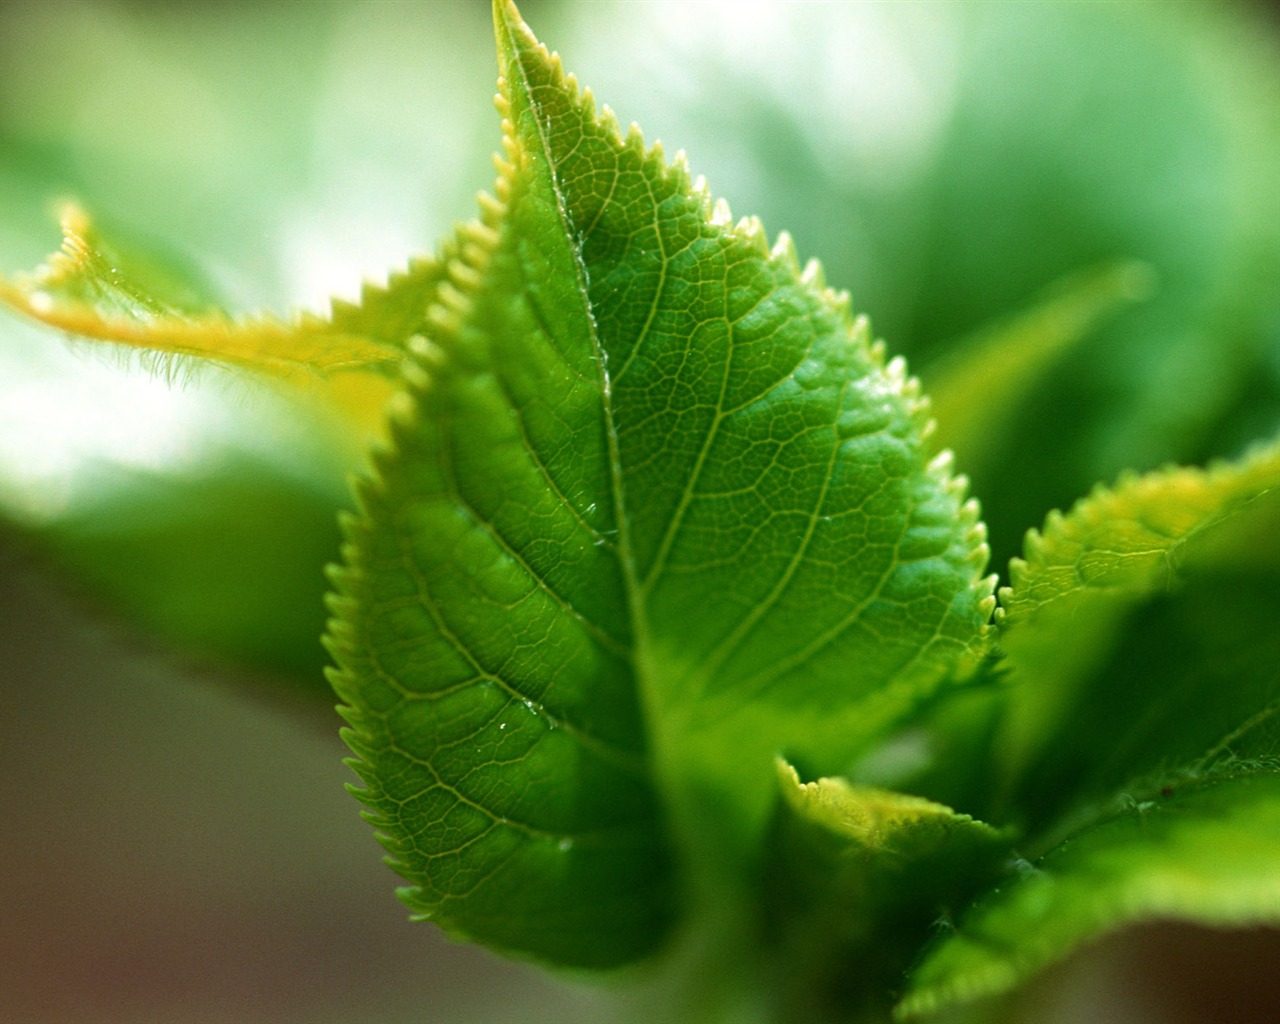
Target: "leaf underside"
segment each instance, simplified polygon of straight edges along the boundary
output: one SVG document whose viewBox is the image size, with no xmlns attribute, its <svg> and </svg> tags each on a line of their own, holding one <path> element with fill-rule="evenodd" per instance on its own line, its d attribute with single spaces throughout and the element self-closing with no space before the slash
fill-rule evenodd
<svg viewBox="0 0 1280 1024">
<path fill-rule="evenodd" d="M 731 846 L 757 843 L 774 800 L 773 755 L 780 749 L 817 770 L 835 771 L 981 646 L 991 600 L 977 511 L 925 442 L 926 409 L 899 361 L 888 362 L 814 268 L 802 272 L 785 238 L 771 251 L 757 222 L 730 223 L 726 210 L 633 130 L 624 136 L 529 33 L 510 4 L 496 4 L 506 155 L 481 223 L 464 230 L 396 403 L 391 448 L 380 456 L 350 534 L 330 638 L 370 812 L 409 888 L 406 902 L 458 934 L 555 962 L 596 966 L 624 962 L 653 947 L 667 931 L 680 889 L 670 850 L 706 848 L 704 833 L 726 828 Z"/>
</svg>

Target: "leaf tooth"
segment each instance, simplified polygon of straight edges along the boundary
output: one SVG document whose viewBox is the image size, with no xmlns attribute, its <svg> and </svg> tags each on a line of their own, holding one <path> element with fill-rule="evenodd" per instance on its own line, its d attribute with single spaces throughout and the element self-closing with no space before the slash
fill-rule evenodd
<svg viewBox="0 0 1280 1024">
<path fill-rule="evenodd" d="M 358 573 L 331 580 L 331 589 L 325 596 L 325 605 L 328 616 L 325 633 L 322 640 L 326 647 L 335 646 L 346 648 L 353 629 L 347 617 L 350 612 L 355 611 L 359 603 L 352 594 L 363 578 Z M 335 668 L 328 670 L 340 674 L 342 670 Z"/>
<path fill-rule="evenodd" d="M 413 391 L 421 392 L 430 387 L 432 377 L 422 365 L 415 363 L 407 363 L 402 369 L 401 373 L 404 381 Z M 399 407 L 395 412 L 398 426 L 409 426 L 416 418 L 416 409 L 412 410 L 406 419 L 404 403 L 399 403 Z"/>
<path fill-rule="evenodd" d="M 581 86 L 576 76 L 565 71 L 562 58 L 557 52 L 551 51 L 540 41 L 536 39 L 526 25 L 521 20 L 514 29 L 542 55 L 551 74 L 553 84 L 569 93 L 581 110 L 597 124 L 609 132 L 615 141 L 627 145 L 632 135 L 640 135 L 639 130 L 634 123 L 629 128 L 625 140 L 615 114 L 608 106 L 598 107 L 592 90 Z M 505 97 L 507 91 L 505 78 L 500 78 L 500 90 Z M 504 116 L 509 116 L 510 107 L 508 102 L 503 110 Z M 639 142 L 643 149 L 643 139 L 641 135 Z"/>
<path fill-rule="evenodd" d="M 361 814 L 364 819 L 380 831 L 375 832 L 375 838 L 388 854 L 383 861 L 399 874 L 403 874 L 400 868 L 404 867 L 403 858 L 407 845 L 404 841 L 383 831 L 393 825 L 392 819 L 387 816 L 381 816 L 373 812 L 366 811 Z M 412 892 L 417 891 L 417 886 L 397 888 L 397 894 L 404 898 L 405 891 Z"/>
<path fill-rule="evenodd" d="M 1003 617 L 1003 610 L 1000 606 L 996 591 L 999 578 L 997 574 L 992 573 L 985 577 L 979 582 L 979 586 L 986 595 L 979 601 L 979 608 L 982 615 L 989 620 L 994 620 L 997 626 Z"/>
<path fill-rule="evenodd" d="M 345 763 L 365 785 L 372 785 L 374 781 L 374 770 L 369 763 L 372 759 L 375 752 L 375 744 L 363 724 L 364 716 L 360 711 L 348 704 L 339 709 L 345 718 L 350 713 L 354 719 L 352 725 L 341 730 L 342 738 L 355 757 L 345 759 Z"/>
<path fill-rule="evenodd" d="M 495 153 L 492 158 L 498 178 L 497 189 L 499 200 L 504 204 L 508 201 L 503 189 L 510 188 L 509 183 L 515 174 L 520 151 L 518 142 L 509 134 L 504 134 L 502 143 L 503 153 Z"/>
<path fill-rule="evenodd" d="M 537 41 L 536 46 L 545 57 L 553 77 L 553 81 L 581 99 L 583 95 L 583 91 L 575 75 L 565 72 L 562 58 L 557 51 L 550 51 L 543 42 Z M 592 104 L 592 113 L 596 112 Z"/>
<path fill-rule="evenodd" d="M 500 75 L 498 79 L 498 90 L 493 99 L 494 105 L 504 125 L 510 121 L 511 107 L 508 89 L 508 83 L 505 75 Z"/>
<path fill-rule="evenodd" d="M 366 760 L 368 754 L 370 750 L 362 736 L 363 730 L 357 726 L 352 726 L 341 729 L 341 736 L 356 756 L 344 758 L 343 762 L 358 778 L 361 782 L 370 783 L 373 770 Z M 352 707 L 344 711 L 353 713 L 356 718 L 363 718 L 362 713 Z M 364 789 L 356 789 L 356 792 L 364 792 Z"/>
<path fill-rule="evenodd" d="M 758 216 L 745 216 L 736 223 L 732 229 L 736 235 L 753 248 L 757 254 L 764 258 L 768 257 L 770 248 L 767 235 L 763 223 Z"/>
<path fill-rule="evenodd" d="M 331 589 L 325 596 L 325 605 L 333 620 L 325 640 L 331 636 L 334 642 L 343 643 L 353 634 L 353 628 L 349 622 L 344 620 L 344 613 L 354 610 L 357 604 L 350 596 L 349 592 L 361 578 L 358 572 L 341 565 L 331 564 L 325 567 L 325 575 Z"/>
<path fill-rule="evenodd" d="M 449 262 L 446 269 L 452 284 L 456 286 L 459 292 L 463 294 L 468 294 L 476 290 L 482 282 L 482 274 L 475 264 L 487 257 L 487 253 L 478 249 L 466 255 L 470 257 L 456 258 Z"/>
<path fill-rule="evenodd" d="M 363 727 L 364 721 L 362 715 L 351 704 L 351 698 L 357 690 L 356 679 L 340 670 L 330 667 L 325 670 L 325 679 L 339 700 L 337 711 L 350 727 Z M 327 631 L 322 640 L 324 649 L 333 661 L 344 660 L 353 652 L 353 640 L 345 637 L 338 637 Z M 335 624 L 331 621 L 327 627 L 331 627 Z"/>
<path fill-rule="evenodd" d="M 629 125 L 625 135 L 622 140 L 622 145 L 625 149 L 646 156 L 646 144 L 642 130 L 636 122 L 632 121 Z"/>
<path fill-rule="evenodd" d="M 470 292 L 450 280 L 442 283 L 437 292 L 437 304 L 450 313 L 456 322 L 461 320 L 469 314 L 473 305 Z"/>
<path fill-rule="evenodd" d="M 597 116 L 598 121 L 612 137 L 616 141 L 621 145 L 625 146 L 633 129 L 638 132 L 637 126 L 632 122 L 625 135 L 613 110 L 607 105 L 602 105 Z M 584 91 L 584 100 L 589 101 L 594 105 L 594 99 L 589 89 Z"/>
<path fill-rule="evenodd" d="M 1030 529 L 1025 535 L 1023 547 L 1023 564 L 1043 560 L 1046 550 L 1046 543 L 1043 532 L 1036 529 Z"/>
<path fill-rule="evenodd" d="M 349 738 L 358 744 L 371 738 L 368 727 L 366 713 L 351 699 L 358 687 L 358 682 L 355 676 L 346 669 L 332 667 L 327 674 L 327 678 L 341 701 L 335 709 L 346 724 L 339 729 L 339 734 L 345 744 Z M 359 762 L 359 758 L 354 756 L 343 759 L 345 764 L 352 767 Z"/>
<path fill-rule="evenodd" d="M 419 333 L 411 336 L 406 342 L 406 351 L 413 356 L 420 362 L 432 360 L 433 356 L 433 345 L 429 337 Z"/>
<path fill-rule="evenodd" d="M 365 529 L 364 523 L 375 506 L 380 503 L 381 497 L 380 490 L 381 486 L 369 473 L 359 473 L 352 481 L 351 492 L 356 511 L 354 515 L 338 520 L 343 532 L 343 540 L 340 551 L 344 562 L 350 556 L 355 554 L 357 541 L 362 539 Z M 370 471 L 375 467 L 378 457 L 377 448 L 383 447 L 380 443 L 370 454 Z"/>
<path fill-rule="evenodd" d="M 678 190 L 688 193 L 693 190 L 694 178 L 689 165 L 687 155 L 683 149 L 678 149 L 668 162 L 662 142 L 656 141 L 646 155 L 647 162 L 670 184 Z M 704 182 L 704 190 L 709 193 L 709 189 Z"/>
<path fill-rule="evenodd" d="M 728 202 L 723 198 L 719 198 L 714 201 L 710 214 L 709 222 L 713 225 L 719 227 L 727 227 L 733 224 L 733 216 Z"/>
<path fill-rule="evenodd" d="M 423 335 L 415 335 L 409 340 L 408 349 L 425 371 L 442 370 L 446 365 L 447 357 L 441 346 L 431 339 Z"/>
<path fill-rule="evenodd" d="M 498 200 L 488 193 L 482 192 L 476 196 L 483 220 L 469 222 L 460 229 L 463 246 L 462 250 L 464 258 L 473 259 L 473 247 L 483 248 L 486 254 L 491 253 L 498 240 L 498 232 L 495 225 L 505 212 L 505 207 Z"/>
<path fill-rule="evenodd" d="M 386 410 L 387 418 L 392 427 L 401 430 L 413 429 L 418 417 L 418 410 L 416 402 L 408 391 L 400 390 L 388 400 Z M 379 479 L 381 476 L 381 469 L 397 457 L 393 451 L 379 452 L 375 460 L 379 468 Z M 430 375 L 424 375 L 425 386 L 430 384 Z"/>
<path fill-rule="evenodd" d="M 982 521 L 980 502 L 972 496 L 966 497 L 970 482 L 966 476 L 955 472 L 954 454 L 949 448 L 937 452 L 926 464 L 925 471 L 937 484 L 943 493 L 955 503 L 955 519 L 960 529 L 959 542 L 964 553 L 962 564 L 970 574 L 970 585 L 978 597 L 978 609 L 985 623 L 990 617 L 997 603 L 994 594 L 997 581 L 996 575 L 982 576 L 989 563 L 990 555 L 986 524 Z M 919 391 L 918 378 L 906 377 L 906 361 L 899 356 L 893 358 L 885 368 L 886 373 L 901 380 L 904 392 Z M 913 411 L 919 415 L 927 415 L 927 400 L 921 398 Z M 987 628 L 984 624 L 977 645 L 985 650 Z"/>
<path fill-rule="evenodd" d="M 454 333 L 460 325 L 457 315 L 454 311 L 443 304 L 438 302 L 430 307 L 427 313 L 426 318 L 429 326 L 435 328 L 438 335 L 446 335 Z"/>
<path fill-rule="evenodd" d="M 801 282 L 825 293 L 828 289 L 824 268 L 819 260 L 811 257 L 804 265 L 801 275 Z"/>
<path fill-rule="evenodd" d="M 362 818 L 377 828 L 385 826 L 385 820 L 372 820 L 368 815 L 377 815 L 375 808 L 375 799 L 368 789 L 355 785 L 348 785 L 347 790 L 353 798 L 366 808 L 360 812 Z"/>
<path fill-rule="evenodd" d="M 770 258 L 780 263 L 791 273 L 798 277 L 801 271 L 798 254 L 791 235 L 785 230 L 778 234 L 770 253 Z"/>
<path fill-rule="evenodd" d="M 985 532 L 977 537 L 970 533 L 966 533 L 965 539 L 969 547 L 969 553 L 965 560 L 965 565 L 976 573 L 981 573 L 986 569 L 990 556 L 990 548 L 985 538 Z M 994 582 L 997 578 L 993 573 L 989 576 L 983 577 L 982 581 L 985 588 L 985 581 L 992 581 L 988 590 L 994 589 Z"/>
<path fill-rule="evenodd" d="M 904 380 L 903 387 L 903 394 L 907 402 L 908 413 L 925 435 L 931 435 L 936 428 L 930 400 L 922 391 L 922 387 L 918 377 L 911 375 Z"/>
<path fill-rule="evenodd" d="M 339 297 L 335 297 L 330 300 L 331 319 L 341 316 L 350 316 L 359 310 L 359 304 L 348 301 Z M 379 289 L 366 282 L 362 287 L 362 294 L 366 294 Z"/>
<path fill-rule="evenodd" d="M 709 221 L 713 214 L 713 209 L 715 200 L 705 176 L 697 175 L 691 179 L 688 190 L 689 194 L 698 204 L 704 218 Z M 684 155 L 682 150 L 680 155 Z"/>
<path fill-rule="evenodd" d="M 824 295 L 831 309 L 845 321 L 852 323 L 854 318 L 853 311 L 852 298 L 848 290 L 827 288 Z M 867 331 L 869 335 L 869 321 Z"/>
<path fill-rule="evenodd" d="M 476 192 L 476 206 L 480 206 L 480 220 L 473 224 L 468 224 L 465 229 L 468 234 L 474 234 L 483 228 L 497 235 L 497 227 L 507 210 L 507 206 L 490 192 Z"/>
<path fill-rule="evenodd" d="M 948 478 L 954 466 L 954 453 L 949 449 L 944 449 L 932 457 L 927 465 L 927 471 L 939 479 Z M 957 488 L 962 492 L 967 486 L 967 481 L 962 475 L 946 481 L 948 489 L 954 496 L 957 492 Z"/>
<path fill-rule="evenodd" d="M 906 373 L 905 360 L 902 369 L 903 373 L 901 387 L 901 393 L 913 414 L 919 411 L 928 411 L 928 400 L 922 393 L 919 378 Z"/>
</svg>

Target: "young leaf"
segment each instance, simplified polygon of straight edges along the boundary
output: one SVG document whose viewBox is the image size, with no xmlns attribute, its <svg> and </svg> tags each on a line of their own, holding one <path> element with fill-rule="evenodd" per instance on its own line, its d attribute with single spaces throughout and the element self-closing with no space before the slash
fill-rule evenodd
<svg viewBox="0 0 1280 1024">
<path fill-rule="evenodd" d="M 910 975 L 907 992 L 897 1009 L 898 1017 L 909 1020 L 941 1008 L 1005 991 L 1086 941 L 1136 921 L 1173 917 L 1209 925 L 1235 927 L 1280 922 L 1280 773 L 1260 772 L 1225 776 L 1186 786 L 1167 786 L 1109 818 L 1065 840 L 1024 871 L 983 898 L 960 921 L 956 930 L 939 938 Z"/>
<path fill-rule="evenodd" d="M 830 777 L 802 784 L 794 768 L 779 760 L 778 771 L 782 799 L 772 838 L 771 856 L 764 882 L 770 914 L 765 931 L 779 979 L 776 991 L 786 1007 L 783 1019 L 811 1021 L 849 1019 L 855 1005 L 884 1013 L 888 993 L 894 990 L 926 930 L 953 908 L 962 906 L 995 871 L 1008 854 L 1011 835 L 930 800 Z"/>
<path fill-rule="evenodd" d="M 1216 540 L 1213 528 L 1234 516 L 1251 500 L 1280 485 L 1280 443 L 1277 439 L 1235 463 L 1222 463 L 1208 469 L 1172 468 L 1141 476 L 1126 476 L 1113 489 L 1099 488 L 1066 515 L 1051 513 L 1042 532 L 1027 536 L 1027 558 L 1011 564 L 1012 586 L 1001 590 L 1000 641 L 1017 681 L 1003 756 L 1016 785 L 1037 785 L 1038 798 L 1020 800 L 1023 809 L 1042 820 L 1053 813 L 1047 795 L 1059 782 L 1076 792 L 1089 776 L 1102 772 L 1102 792 L 1170 758 L 1178 764 L 1201 753 L 1211 738 L 1252 717 L 1268 702 L 1272 676 L 1267 648 L 1276 634 L 1265 622 L 1274 609 L 1275 573 L 1268 580 L 1218 564 L 1225 555 L 1197 559 L 1198 550 Z M 1195 620 L 1221 606 L 1262 617 L 1259 631 L 1236 645 L 1197 646 L 1239 634 L 1237 630 L 1195 628 Z M 1209 685 L 1208 679 L 1236 675 L 1237 684 L 1226 689 Z M 1188 565 L 1195 569 L 1183 593 L 1178 587 Z M 1154 597 L 1158 599 L 1139 614 L 1135 608 Z M 1049 772 L 1045 758 L 1063 762 Z M 1112 710 L 1098 721 L 1101 706 Z"/>
<path fill-rule="evenodd" d="M 367 801 L 409 889 L 406 901 L 456 933 L 557 962 L 597 966 L 628 961 L 661 940 L 673 911 L 669 846 L 680 849 L 693 912 L 738 881 L 759 843 L 773 799 L 772 759 L 780 749 L 816 771 L 836 772 L 982 647 L 991 600 L 977 510 L 926 441 L 926 409 L 900 361 L 888 362 L 814 267 L 802 272 L 785 238 L 770 251 L 758 222 L 731 223 L 727 210 L 632 131 L 625 135 L 531 35 L 510 3 L 496 2 L 506 156 L 483 222 L 466 230 L 412 358 L 392 435 L 352 526 L 331 638 Z"/>
<path fill-rule="evenodd" d="M 0 277 L 0 301 L 35 319 L 71 334 L 164 356 L 193 357 L 266 374 L 305 389 L 322 389 L 329 409 L 341 411 L 367 429 L 379 416 L 389 390 L 386 378 L 400 358 L 407 328 L 416 327 L 442 271 L 434 262 L 421 261 L 382 288 L 366 287 L 361 305 L 336 303 L 331 320 L 305 314 L 288 324 L 267 316 L 235 320 L 208 304 L 205 298 L 137 252 L 126 252 L 101 237 L 81 208 L 69 203 L 62 212 L 63 247 L 34 273 L 11 281 Z"/>
<path fill-rule="evenodd" d="M 240 402 L 235 412 L 264 449 L 288 442 L 294 462 L 290 465 L 228 442 L 203 446 L 200 466 L 136 469 L 87 460 L 78 472 L 83 494 L 49 514 L 25 517 L 17 500 L 16 527 L 49 561 L 85 585 L 87 595 L 184 651 L 227 665 L 266 671 L 325 702 L 333 696 L 323 679 L 324 567 L 340 539 L 333 512 L 347 501 L 346 477 L 364 457 L 364 445 L 382 429 L 382 413 L 406 339 L 423 328 L 427 308 L 444 271 L 436 260 L 416 260 L 382 286 L 366 285 L 358 303 L 334 301 L 329 319 L 304 314 L 291 324 L 269 318 L 233 319 L 216 309 L 209 287 L 148 247 L 106 239 L 78 206 L 67 204 L 63 212 L 64 247 L 33 275 L 0 282 L 0 301 L 74 336 L 140 350 L 169 374 L 201 360 L 252 371 L 258 380 L 285 382 L 285 400 L 252 413 Z M 283 416 L 300 436 L 288 437 L 280 429 Z"/>
<path fill-rule="evenodd" d="M 1028 536 L 1026 557 L 1011 564 L 1011 585 L 1001 589 L 1002 612 L 997 616 L 1003 636 L 1038 620 L 1041 616 L 1061 615 L 1063 606 L 1075 610 L 1081 602 L 1136 597 L 1168 585 L 1177 572 L 1180 549 L 1196 536 L 1233 514 L 1244 504 L 1280 484 L 1280 441 L 1280 437 L 1235 463 L 1220 463 L 1208 469 L 1170 468 L 1143 476 L 1127 475 L 1113 488 L 1099 487 L 1068 514 L 1051 513 L 1043 529 Z"/>
<path fill-rule="evenodd" d="M 1205 470 L 1168 469 L 1097 491 L 1065 516 L 1052 516 L 1043 534 L 1028 538 L 1028 560 L 1015 566 L 1015 586 L 1003 594 L 1002 638 L 1013 673 L 1010 749 L 1028 756 L 1011 767 L 1006 803 L 1021 813 L 1031 865 L 981 899 L 964 915 L 956 933 L 938 939 L 914 973 L 900 1012 L 906 1016 L 1004 991 L 1085 941 L 1138 920 L 1169 916 L 1215 926 L 1280 921 L 1280 894 L 1274 878 L 1280 835 L 1274 803 L 1280 790 L 1275 768 L 1280 750 L 1280 569 L 1255 542 L 1280 522 L 1280 443 L 1273 441 L 1239 461 Z"/>
</svg>

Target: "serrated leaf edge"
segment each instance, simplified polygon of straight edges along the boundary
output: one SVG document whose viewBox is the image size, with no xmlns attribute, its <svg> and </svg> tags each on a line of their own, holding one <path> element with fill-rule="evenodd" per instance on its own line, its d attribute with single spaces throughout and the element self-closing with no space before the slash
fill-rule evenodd
<svg viewBox="0 0 1280 1024">
<path fill-rule="evenodd" d="M 217 308 L 197 314 L 186 314 L 166 304 L 135 297 L 134 316 L 106 315 L 83 302 L 61 306 L 49 292 L 84 268 L 87 262 L 101 257 L 86 240 L 92 225 L 87 214 L 75 203 L 63 206 L 60 220 L 63 237 L 61 247 L 32 272 L 0 280 L 0 300 L 30 318 L 73 335 L 181 357 L 191 357 L 286 378 L 302 375 L 325 376 L 352 370 L 384 371 L 401 359 L 400 349 L 366 337 L 334 330 L 334 322 L 341 307 L 336 299 L 329 318 L 302 311 L 291 320 L 264 313 L 235 316 Z M 366 285 L 362 294 L 370 297 L 380 286 Z M 301 343 L 308 336 L 316 340 L 308 347 Z"/>
<path fill-rule="evenodd" d="M 1056 542 L 1086 537 L 1093 531 L 1119 518 L 1116 512 L 1127 512 L 1144 498 L 1166 491 L 1181 482 L 1207 493 L 1234 483 L 1234 487 L 1191 528 L 1170 539 L 1168 558 L 1172 567 L 1172 553 L 1197 534 L 1228 518 L 1250 501 L 1280 486 L 1280 437 L 1253 445 L 1239 460 L 1217 459 L 1203 468 L 1169 464 L 1149 473 L 1126 470 L 1111 484 L 1099 483 L 1066 512 L 1050 510 L 1042 526 L 1026 532 L 1023 555 L 1009 560 L 1009 583 L 999 588 L 995 625 L 1006 628 L 1020 620 L 1017 605 L 1021 592 L 1034 577 L 1038 563 L 1045 562 Z"/>
</svg>

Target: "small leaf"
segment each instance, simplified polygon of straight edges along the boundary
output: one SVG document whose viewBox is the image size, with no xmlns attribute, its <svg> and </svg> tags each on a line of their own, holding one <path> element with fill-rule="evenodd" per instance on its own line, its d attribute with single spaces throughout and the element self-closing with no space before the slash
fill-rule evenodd
<svg viewBox="0 0 1280 1024">
<path fill-rule="evenodd" d="M 69 204 L 63 212 L 64 248 L 33 275 L 14 281 L 0 280 L 0 300 L 72 335 L 144 350 L 170 375 L 202 360 L 248 369 L 264 381 L 285 381 L 285 401 L 236 402 L 233 417 L 242 432 L 199 444 L 199 464 L 138 468 L 80 454 L 64 485 L 74 498 L 45 502 L 39 515 L 25 515 L 21 491 L 4 495 L 5 514 L 47 560 L 82 585 L 87 596 L 181 650 L 236 669 L 262 670 L 325 703 L 333 694 L 323 679 L 324 569 L 340 542 L 334 512 L 348 501 L 346 478 L 364 459 L 364 445 L 380 431 L 393 371 L 409 337 L 425 327 L 425 311 L 444 272 L 434 260 L 419 260 L 381 286 L 366 285 L 359 303 L 334 302 L 331 320 L 304 315 L 291 326 L 267 318 L 233 321 L 213 307 L 209 289 L 188 270 L 144 247 L 106 240 L 78 207 Z M 192 389 L 192 404 L 229 401 L 216 380 L 205 390 Z"/>
<path fill-rule="evenodd" d="M 765 882 L 772 917 L 765 928 L 790 1020 L 836 1020 L 856 1003 L 885 1010 L 886 994 L 894 989 L 928 927 L 966 903 L 1007 857 L 1011 835 L 949 808 L 918 797 L 830 778 L 802 784 L 795 769 L 780 760 L 778 774 L 783 798 L 774 830 L 772 856 Z"/>
<path fill-rule="evenodd" d="M 1083 715 L 1116 686 L 1114 676 L 1102 670 L 1121 644 L 1126 626 L 1139 603 L 1176 590 L 1189 563 L 1205 574 L 1214 568 L 1194 559 L 1197 549 L 1214 541 L 1214 528 L 1240 512 L 1251 500 L 1280 485 L 1280 443 L 1277 439 L 1235 463 L 1220 463 L 1208 469 L 1170 468 L 1143 476 L 1126 476 L 1113 488 L 1100 488 L 1065 515 L 1051 513 L 1042 532 L 1028 534 L 1025 558 L 1011 563 L 1012 586 L 1001 589 L 1000 643 L 1020 684 L 1010 691 L 1014 701 L 1002 756 L 1012 775 L 1033 778 L 1027 761 L 1052 747 L 1065 754 L 1079 745 L 1064 735 L 1053 745 L 1048 739 L 1080 707 Z M 1174 693 L 1201 694 L 1206 702 L 1214 695 L 1194 683 L 1194 675 L 1215 672 L 1212 662 L 1199 663 L 1184 650 L 1180 668 L 1190 673 L 1180 692 L 1170 677 L 1160 678 L 1132 666 L 1123 674 L 1133 713 L 1150 721 L 1159 709 L 1175 709 Z M 1228 708 L 1242 720 L 1260 709 L 1260 704 L 1244 709 L 1231 702 Z M 1260 700 L 1259 691 L 1243 688 L 1232 691 L 1243 700 Z M 1153 652 L 1183 637 L 1154 637 Z M 1208 593 L 1198 599 L 1192 578 L 1186 601 L 1212 600 Z M 1125 777 L 1146 768 L 1131 763 L 1122 770 Z M 1261 633 L 1263 642 L 1274 630 Z"/>
<path fill-rule="evenodd" d="M 1006 766 L 1003 795 L 1028 827 L 1059 832 L 1081 816 L 1087 817 L 1119 787 L 1181 779 L 1229 764 L 1252 763 L 1280 756 L 1280 566 L 1261 557 L 1272 545 L 1269 538 L 1259 545 L 1249 536 L 1264 526 L 1273 538 L 1280 527 L 1280 489 L 1250 504 L 1227 522 L 1189 544 L 1177 589 L 1154 594 L 1127 610 L 1090 670 L 1076 680 L 1046 718 L 1052 727 L 1023 763 Z M 1031 706 L 1040 699 L 1035 678 L 1015 675 L 1012 694 Z M 1239 564 L 1240 555 L 1253 564 Z"/>
<path fill-rule="evenodd" d="M 304 313 L 290 325 L 266 316 L 236 320 L 206 305 L 187 288 L 177 288 L 147 260 L 117 249 L 101 238 L 83 211 L 69 204 L 62 213 L 63 247 L 33 274 L 12 281 L 0 278 L 0 299 L 20 312 L 69 334 L 174 357 L 194 357 L 261 372 L 305 388 L 326 388 L 329 404 L 366 425 L 378 416 L 389 389 L 384 377 L 400 358 L 406 336 L 398 332 L 415 322 L 410 310 L 429 296 L 442 274 L 436 265 L 423 261 L 395 279 L 386 289 L 366 288 L 363 306 L 339 304 L 331 321 Z M 352 374 L 365 378 L 353 387 Z M 159 282 L 163 293 L 151 290 Z"/>
<path fill-rule="evenodd" d="M 1224 928 L 1280 922 L 1280 773 L 1261 772 L 1217 778 L 1142 794 L 1123 811 L 1064 840 L 1020 874 L 992 890 L 961 918 L 955 931 L 939 937 L 910 975 L 907 991 L 896 1012 L 907 1020 L 947 1006 L 1004 992 L 1087 941 L 1138 921 L 1173 918 Z"/>
<path fill-rule="evenodd" d="M 773 759 L 780 749 L 816 771 L 836 771 L 984 649 L 991 583 L 980 578 L 987 555 L 976 507 L 926 441 L 927 410 L 900 360 L 888 361 L 814 266 L 802 271 L 786 238 L 770 249 L 758 222 L 738 222 L 634 130 L 625 135 L 529 33 L 511 4 L 496 2 L 506 149 L 495 199 L 485 199 L 483 223 L 464 229 L 421 340 L 413 342 L 388 451 L 380 456 L 351 531 L 331 635 L 367 800 L 400 872 L 412 882 L 406 901 L 459 935 L 558 962 L 602 967 L 637 957 L 663 939 L 675 909 L 671 848 L 681 851 L 688 914 L 751 913 L 748 880 L 774 799 Z"/>
<path fill-rule="evenodd" d="M 1063 606 L 1078 607 L 1081 600 L 1099 601 L 1109 597 L 1136 597 L 1167 586 L 1177 574 L 1181 548 L 1198 535 L 1236 512 L 1246 503 L 1280 484 L 1280 437 L 1235 463 L 1220 463 L 1208 469 L 1170 468 L 1143 476 L 1127 475 L 1113 488 L 1098 487 L 1090 497 L 1079 502 L 1067 516 L 1051 512 L 1042 531 L 1028 535 L 1025 558 L 1011 563 L 1011 586 L 1001 589 L 1002 613 L 998 616 L 1003 634 Z"/>
</svg>

